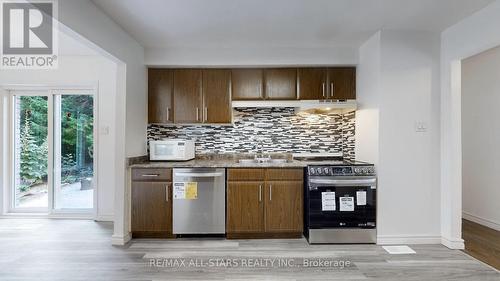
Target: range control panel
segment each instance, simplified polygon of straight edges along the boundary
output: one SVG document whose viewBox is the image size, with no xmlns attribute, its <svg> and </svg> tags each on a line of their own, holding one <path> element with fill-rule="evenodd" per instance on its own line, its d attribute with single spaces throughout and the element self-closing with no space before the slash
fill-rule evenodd
<svg viewBox="0 0 500 281">
<path fill-rule="evenodd" d="M 375 171 L 374 166 L 365 166 L 308 166 L 308 175 L 313 176 L 365 176 L 374 175 Z"/>
</svg>

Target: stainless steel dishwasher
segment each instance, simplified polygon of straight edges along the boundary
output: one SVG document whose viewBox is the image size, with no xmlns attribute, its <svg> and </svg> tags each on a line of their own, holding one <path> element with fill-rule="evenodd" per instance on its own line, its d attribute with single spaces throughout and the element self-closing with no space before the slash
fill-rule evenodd
<svg viewBox="0 0 500 281">
<path fill-rule="evenodd" d="M 213 168 L 182 168 L 177 169 L 173 169 L 173 234 L 225 234 L 225 169 L 221 168 L 217 169 Z"/>
</svg>

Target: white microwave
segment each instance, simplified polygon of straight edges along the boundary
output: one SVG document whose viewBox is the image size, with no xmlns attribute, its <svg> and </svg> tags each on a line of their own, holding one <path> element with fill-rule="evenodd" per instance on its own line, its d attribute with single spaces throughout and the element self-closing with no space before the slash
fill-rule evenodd
<svg viewBox="0 0 500 281">
<path fill-rule="evenodd" d="M 149 145 L 150 155 L 150 160 L 157 161 L 185 161 L 190 160 L 195 158 L 195 144 L 194 140 L 172 139 L 166 139 L 164 140 L 150 141 Z"/>
</svg>

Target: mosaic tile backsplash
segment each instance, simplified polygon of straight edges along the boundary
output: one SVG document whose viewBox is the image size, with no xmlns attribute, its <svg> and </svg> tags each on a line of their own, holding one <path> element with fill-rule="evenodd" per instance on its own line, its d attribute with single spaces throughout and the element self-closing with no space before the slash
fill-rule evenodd
<svg viewBox="0 0 500 281">
<path fill-rule="evenodd" d="M 148 129 L 148 140 L 157 140 L 165 138 L 177 138 L 196 139 L 196 154 L 221 153 L 240 153 L 273 152 L 299 153 L 342 152 L 345 159 L 354 160 L 355 111 L 343 114 L 312 114 L 304 112 L 296 113 L 294 108 L 235 108 L 233 114 L 234 126 L 222 125 L 165 125 L 149 124 Z"/>
</svg>

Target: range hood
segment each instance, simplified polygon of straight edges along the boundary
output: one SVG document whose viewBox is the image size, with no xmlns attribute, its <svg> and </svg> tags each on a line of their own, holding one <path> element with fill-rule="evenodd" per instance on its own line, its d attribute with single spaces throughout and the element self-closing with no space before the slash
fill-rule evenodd
<svg viewBox="0 0 500 281">
<path fill-rule="evenodd" d="M 317 112 L 319 113 L 324 112 L 347 112 L 352 111 L 357 109 L 357 104 L 356 100 L 289 100 L 285 101 L 275 100 L 260 100 L 256 101 L 232 101 L 232 108 L 251 107 L 259 107 L 263 108 L 274 107 L 293 107 L 298 111 Z"/>
</svg>

